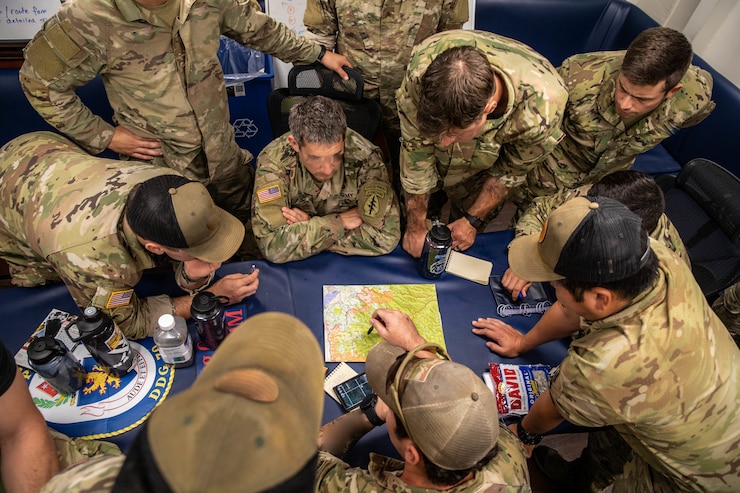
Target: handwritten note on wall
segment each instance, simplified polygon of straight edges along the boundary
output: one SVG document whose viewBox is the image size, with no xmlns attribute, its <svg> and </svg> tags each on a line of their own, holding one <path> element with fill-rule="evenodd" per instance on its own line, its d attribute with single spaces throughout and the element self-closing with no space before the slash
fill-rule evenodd
<svg viewBox="0 0 740 493">
<path fill-rule="evenodd" d="M 0 0 L 0 41 L 10 41 L 27 40 L 31 39 L 42 26 L 45 21 L 59 10 L 61 4 L 61 0 Z"/>
</svg>

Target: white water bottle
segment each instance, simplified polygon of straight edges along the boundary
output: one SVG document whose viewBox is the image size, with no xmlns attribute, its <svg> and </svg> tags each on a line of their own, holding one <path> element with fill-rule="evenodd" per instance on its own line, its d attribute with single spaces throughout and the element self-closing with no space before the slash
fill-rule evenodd
<svg viewBox="0 0 740 493">
<path fill-rule="evenodd" d="M 186 321 L 181 317 L 168 314 L 162 314 L 158 320 L 158 326 L 153 336 L 154 340 L 165 363 L 171 364 L 178 368 L 189 366 L 193 362 L 194 356 L 192 340 L 188 332 Z"/>
</svg>

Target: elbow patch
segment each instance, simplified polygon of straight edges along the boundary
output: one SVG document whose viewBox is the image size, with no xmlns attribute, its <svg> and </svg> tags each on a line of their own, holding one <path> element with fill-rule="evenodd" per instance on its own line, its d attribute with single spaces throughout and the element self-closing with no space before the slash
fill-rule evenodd
<svg viewBox="0 0 740 493">
<path fill-rule="evenodd" d="M 72 65 L 71 60 L 79 54 L 82 49 L 68 33 L 72 28 L 70 22 L 66 20 L 61 22 L 56 22 L 44 28 L 29 45 L 25 52 L 26 59 L 31 63 L 40 77 L 46 80 L 56 79 L 68 67 Z"/>
</svg>

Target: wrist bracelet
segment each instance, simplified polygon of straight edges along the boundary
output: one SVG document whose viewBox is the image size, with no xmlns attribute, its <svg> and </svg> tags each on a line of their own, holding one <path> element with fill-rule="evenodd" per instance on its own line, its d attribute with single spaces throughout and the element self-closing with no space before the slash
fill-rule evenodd
<svg viewBox="0 0 740 493">
<path fill-rule="evenodd" d="M 542 441 L 543 436 L 539 434 L 532 434 L 526 431 L 523 427 L 522 423 L 523 419 L 517 422 L 516 428 L 518 437 L 524 445 L 537 445 Z"/>
<path fill-rule="evenodd" d="M 321 45 L 320 53 L 319 54 L 317 58 L 317 61 L 320 62 L 326 54 L 327 50 L 325 46 Z"/>
</svg>

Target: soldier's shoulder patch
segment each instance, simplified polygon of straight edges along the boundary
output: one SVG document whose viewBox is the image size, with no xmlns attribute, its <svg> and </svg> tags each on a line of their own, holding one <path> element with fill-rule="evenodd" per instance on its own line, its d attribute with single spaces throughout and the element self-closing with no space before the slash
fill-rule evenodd
<svg viewBox="0 0 740 493">
<path fill-rule="evenodd" d="M 364 184 L 360 191 L 358 198 L 358 208 L 363 221 L 377 228 L 382 226 L 382 222 L 388 205 L 393 199 L 391 187 L 388 183 L 378 180 L 370 180 Z"/>
<path fill-rule="evenodd" d="M 116 291 L 111 292 L 109 296 L 105 305 L 106 308 L 111 308 L 130 305 L 134 290 L 129 288 L 128 290 Z"/>
<path fill-rule="evenodd" d="M 283 198 L 283 192 L 279 183 L 273 183 L 275 184 L 270 184 L 256 191 L 257 198 L 260 204 L 268 203 L 269 202 Z"/>
</svg>

